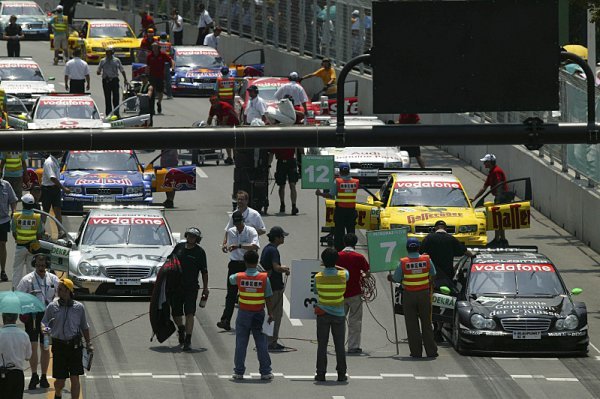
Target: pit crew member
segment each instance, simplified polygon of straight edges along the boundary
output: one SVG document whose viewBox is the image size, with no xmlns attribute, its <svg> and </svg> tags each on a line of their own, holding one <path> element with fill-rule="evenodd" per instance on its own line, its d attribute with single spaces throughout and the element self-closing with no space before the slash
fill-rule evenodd
<svg viewBox="0 0 600 399">
<path fill-rule="evenodd" d="M 282 86 L 276 91 L 274 95 L 277 100 L 280 100 L 284 98 L 290 98 L 292 101 L 294 106 L 302 105 L 304 112 L 296 111 L 297 118 L 297 122 L 303 120 L 306 125 L 309 121 L 304 117 L 308 114 L 307 106 L 308 98 L 305 91 L 299 83 L 300 78 L 297 72 L 292 72 L 287 76 L 290 82 Z"/>
<path fill-rule="evenodd" d="M 322 62 L 322 67 L 312 73 L 308 74 L 301 78 L 301 80 L 308 79 L 314 77 L 320 77 L 323 83 L 323 89 L 320 91 L 325 94 L 329 99 L 333 99 L 337 98 L 337 92 L 336 73 L 334 69 L 331 64 L 331 60 L 328 58 L 324 58 Z"/>
<path fill-rule="evenodd" d="M 162 106 L 161 106 L 165 82 L 165 64 L 170 64 L 170 70 L 174 70 L 175 66 L 174 60 L 167 54 L 160 52 L 161 48 L 159 42 L 154 42 L 151 46 L 152 51 L 147 57 L 146 63 L 147 65 L 147 72 L 150 76 L 150 80 L 155 92 L 157 114 L 162 114 Z"/>
</svg>

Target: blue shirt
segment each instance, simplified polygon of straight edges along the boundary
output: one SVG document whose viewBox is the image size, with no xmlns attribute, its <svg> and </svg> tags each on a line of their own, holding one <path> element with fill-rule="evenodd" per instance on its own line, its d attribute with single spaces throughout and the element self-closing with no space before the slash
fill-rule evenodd
<svg viewBox="0 0 600 399">
<path fill-rule="evenodd" d="M 271 297 L 273 295 L 271 285 L 269 280 L 267 277 L 266 281 L 265 294 L 265 298 Z M 255 276 L 259 274 L 259 271 L 255 268 L 247 268 L 247 269 L 245 273 L 249 276 Z M 240 274 L 238 273 L 234 274 L 229 277 L 229 283 L 232 285 L 237 285 L 237 274 Z"/>
<path fill-rule="evenodd" d="M 393 281 L 400 284 L 403 278 L 403 274 L 401 264 L 400 262 L 393 276 Z M 430 272 L 429 272 L 431 276 L 435 276 L 436 274 L 436 270 L 433 261 L 430 260 Z M 417 252 L 409 252 L 408 254 L 408 258 L 410 258 L 415 259 L 420 257 L 420 254 Z"/>
<path fill-rule="evenodd" d="M 344 317 L 345 315 L 345 310 L 344 306 L 335 306 L 325 305 L 319 304 L 318 306 L 325 312 L 335 316 L 339 316 Z M 322 272 L 324 276 L 334 276 L 338 274 L 339 269 L 332 267 L 325 267 L 324 271 Z M 345 280 L 348 281 L 349 277 L 349 272 L 345 269 Z M 313 292 L 318 295 L 317 287 L 315 282 Z"/>
</svg>

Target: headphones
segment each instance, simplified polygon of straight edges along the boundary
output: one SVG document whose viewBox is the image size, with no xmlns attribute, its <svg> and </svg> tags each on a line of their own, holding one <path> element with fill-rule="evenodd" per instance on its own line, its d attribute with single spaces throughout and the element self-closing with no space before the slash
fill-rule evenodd
<svg viewBox="0 0 600 399">
<path fill-rule="evenodd" d="M 49 255 L 43 254 L 44 258 L 45 256 L 46 264 L 46 268 L 49 269 L 51 268 L 51 260 Z M 42 255 L 40 254 L 36 254 L 33 258 L 31 264 L 31 265 L 35 269 L 37 256 Z"/>
</svg>

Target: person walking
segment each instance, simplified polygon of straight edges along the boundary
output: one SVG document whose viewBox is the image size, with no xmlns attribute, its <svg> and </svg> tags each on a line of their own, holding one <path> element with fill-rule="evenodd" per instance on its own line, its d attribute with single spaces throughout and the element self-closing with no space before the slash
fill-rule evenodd
<svg viewBox="0 0 600 399">
<path fill-rule="evenodd" d="M 348 325 L 348 353 L 353 354 L 357 354 L 362 353 L 361 342 L 362 320 L 363 307 L 361 282 L 364 276 L 370 276 L 370 267 L 368 262 L 364 256 L 356 251 L 355 248 L 358 242 L 358 237 L 353 233 L 349 233 L 344 236 L 344 249 L 338 253 L 339 257 L 336 264 L 349 271 L 349 277 L 344 295 L 344 307 Z"/>
<path fill-rule="evenodd" d="M 240 211 L 244 219 L 244 223 L 249 226 L 254 228 L 257 231 L 258 237 L 266 233 L 266 228 L 264 222 L 260 213 L 254 209 L 248 206 L 249 202 L 249 195 L 246 191 L 240 190 L 236 194 L 236 203 L 237 207 L 233 211 Z M 233 213 L 225 228 L 225 234 L 222 245 L 225 246 L 227 241 L 227 231 L 234 226 Z"/>
<path fill-rule="evenodd" d="M 316 190 L 315 194 L 324 198 L 335 199 L 334 222 L 334 245 L 337 251 L 341 251 L 344 248 L 343 243 L 343 236 L 348 233 L 355 233 L 355 228 L 357 215 L 356 208 L 356 197 L 359 186 L 359 180 L 350 176 L 350 165 L 342 162 L 339 166 L 339 177 L 334 180 L 334 184 L 330 190 L 323 192 L 319 189 Z"/>
<path fill-rule="evenodd" d="M 173 168 L 178 166 L 179 159 L 178 158 L 178 149 L 169 149 L 167 150 L 162 150 L 161 153 L 160 162 L 161 168 Z M 165 208 L 170 209 L 174 208 L 175 189 L 174 188 L 169 191 L 165 191 L 166 199 L 162 204 Z"/>
<path fill-rule="evenodd" d="M 271 298 L 272 308 L 272 315 L 274 324 L 273 335 L 268 338 L 268 349 L 274 351 L 280 351 L 286 348 L 278 342 L 280 326 L 283 315 L 283 302 L 285 286 L 283 275 L 290 276 L 290 268 L 281 264 L 279 248 L 284 242 L 289 233 L 285 232 L 281 226 L 273 226 L 267 235 L 270 243 L 263 249 L 260 258 L 260 265 L 268 274 L 273 294 Z"/>
<path fill-rule="evenodd" d="M 139 13 L 141 20 L 141 28 L 140 33 L 137 37 L 141 37 L 147 34 L 148 30 L 150 29 L 154 30 L 156 28 L 154 19 L 153 18 L 147 11 L 140 11 Z"/>
<path fill-rule="evenodd" d="M 54 299 L 47 307 L 42 322 L 42 327 L 51 334 L 53 364 L 52 375 L 55 380 L 54 386 L 55 390 L 55 399 L 61 399 L 67 377 L 71 383 L 70 397 L 76 399 L 80 398 L 80 375 L 84 374 L 82 359 L 83 350 L 82 335 L 85 340 L 87 352 L 92 354 L 94 350 L 92 345 L 84 305 L 80 302 L 73 299 L 74 293 L 74 284 L 70 279 L 62 278 L 58 286 L 58 298 Z"/>
<path fill-rule="evenodd" d="M 171 82 L 171 77 L 172 65 L 168 62 L 164 62 L 164 93 L 167 95 L 167 99 L 173 99 L 172 87 Z M 160 51 L 172 57 L 173 55 L 173 49 L 172 45 L 168 40 L 168 36 L 166 32 L 161 32 L 160 37 L 158 43 L 160 47 Z"/>
<path fill-rule="evenodd" d="M 16 242 L 16 246 L 13 264 L 13 277 L 12 279 L 13 289 L 16 289 L 24 274 L 24 270 L 28 270 L 30 266 L 30 254 L 34 252 L 39 246 L 39 239 L 41 239 L 43 232 L 43 224 L 39 213 L 34 213 L 33 209 L 35 204 L 34 197 L 30 194 L 24 194 L 21 199 L 23 204 L 23 208 L 21 212 L 13 212 L 11 227 L 12 235 Z"/>
<path fill-rule="evenodd" d="M 330 99 L 334 99 L 337 98 L 337 79 L 335 70 L 332 66 L 330 58 L 324 58 L 322 61 L 321 67 L 315 71 L 302 77 L 300 81 L 314 77 L 319 77 L 323 83 L 323 89 L 320 91 Z"/>
<path fill-rule="evenodd" d="M 28 152 L 2 152 L 0 155 L 0 169 L 3 173 L 1 177 L 10 184 L 17 198 L 22 197 L 23 184 L 28 182 L 29 178 L 27 168 Z"/>
<path fill-rule="evenodd" d="M 198 280 L 199 274 L 202 274 L 202 297 L 207 298 L 209 294 L 207 260 L 205 251 L 199 244 L 203 236 L 197 227 L 191 227 L 186 230 L 184 236 L 186 241 L 175 246 L 173 252 L 177 257 L 181 265 L 181 277 L 180 282 L 176 288 L 171 294 L 169 300 L 172 310 L 173 318 L 178 328 L 178 339 L 183 351 L 191 351 L 191 340 L 193 329 L 199 287 Z M 183 318 L 185 314 L 185 325 Z"/>
<path fill-rule="evenodd" d="M 437 347 L 433 334 L 432 323 L 431 280 L 436 274 L 435 266 L 428 255 L 419 255 L 420 241 L 415 238 L 408 238 L 406 246 L 409 255 L 402 258 L 398 267 L 393 275 L 388 275 L 388 280 L 402 285 L 402 300 L 410 354 L 414 358 L 421 358 L 424 345 L 428 359 L 438 357 Z"/>
<path fill-rule="evenodd" d="M 255 85 L 250 85 L 247 90 L 249 96 L 249 100 L 247 105 L 244 111 L 244 122 L 248 125 L 252 125 L 253 121 L 258 120 L 263 121 L 261 122 L 268 125 L 268 120 L 266 116 L 266 112 L 268 107 L 266 103 L 259 95 L 259 88 Z"/>
<path fill-rule="evenodd" d="M 28 387 L 29 390 L 35 390 L 39 384 L 41 388 L 50 388 L 47 378 L 47 373 L 50 357 L 49 348 L 43 347 L 44 335 L 42 331 L 41 324 L 44 312 L 40 312 L 30 315 L 26 315 L 25 328 L 31 343 L 32 355 L 29 361 L 32 374 Z M 48 272 L 47 270 L 50 266 L 50 257 L 45 254 L 38 254 L 34 256 L 32 263 L 35 269 L 23 277 L 15 290 L 35 295 L 46 307 L 53 301 L 56 296 L 59 283 L 59 278 L 54 274 Z M 41 379 L 37 372 L 38 368 L 38 348 L 40 348 L 40 354 L 39 359 L 41 366 Z"/>
<path fill-rule="evenodd" d="M 114 57 L 114 49 L 112 46 L 108 46 L 105 51 L 105 57 L 101 59 L 97 71 L 97 75 L 102 75 L 102 84 L 105 101 L 105 113 L 108 115 L 117 107 L 120 102 L 120 89 L 119 72 L 121 73 L 124 81 L 124 87 L 128 83 L 125 71 L 120 60 L 116 57 Z M 119 117 L 119 110 L 115 109 L 115 115 Z"/>
<path fill-rule="evenodd" d="M 175 63 L 171 56 L 162 52 L 159 42 L 153 42 L 151 46 L 151 52 L 148 54 L 146 62 L 147 66 L 147 73 L 148 73 L 155 93 L 157 114 L 162 114 L 162 101 L 165 84 L 165 64 L 169 65 L 169 71 L 175 69 Z"/>
<path fill-rule="evenodd" d="M 216 120 L 217 126 L 229 126 L 231 127 L 240 125 L 240 121 L 236 112 L 234 106 L 225 101 L 220 101 L 217 96 L 211 96 L 209 100 L 211 104 L 207 121 L 207 125 L 211 126 L 214 117 Z M 230 148 L 226 148 L 227 157 L 224 162 L 228 165 L 233 164 L 232 149 Z"/>
<path fill-rule="evenodd" d="M 85 90 L 90 91 L 90 75 L 88 63 L 81 59 L 81 48 L 76 48 L 73 52 L 73 58 L 66 63 L 64 80 L 65 82 L 65 89 L 72 94 L 84 94 Z"/>
<path fill-rule="evenodd" d="M 3 326 L 0 330 L 0 368 L 2 376 L 0 379 L 0 392 L 3 399 L 22 399 L 24 391 L 24 370 L 26 366 L 25 362 L 29 360 L 32 354 L 32 350 L 28 335 L 16 325 L 19 314 L 6 313 L 2 313 Z"/>
<path fill-rule="evenodd" d="M 426 168 L 425 163 L 421 154 L 420 146 L 401 146 L 400 149 L 402 151 L 407 151 L 410 158 L 415 158 L 420 168 Z M 398 124 L 419 124 L 420 118 L 418 114 L 400 114 Z"/>
<path fill-rule="evenodd" d="M 24 37 L 22 29 L 20 25 L 16 23 L 17 19 L 16 15 L 11 15 L 9 19 L 9 24 L 5 28 L 3 39 L 7 41 L 7 57 L 20 57 L 20 42 Z"/>
<path fill-rule="evenodd" d="M 206 9 L 204 3 L 199 3 L 198 8 L 199 14 L 197 27 L 198 29 L 198 37 L 197 35 L 196 45 L 204 45 L 204 40 L 206 36 L 209 32 L 211 27 L 215 25 L 209 13 Z"/>
<path fill-rule="evenodd" d="M 50 152 L 43 165 L 42 184 L 42 205 L 44 212 L 49 213 L 51 208 L 56 219 L 62 223 L 62 205 L 61 207 L 62 198 L 61 191 L 67 194 L 71 192 L 69 188 L 64 186 L 60 181 L 60 164 L 57 158 L 61 156 L 61 152 Z M 42 214 L 42 223 L 45 223 L 46 217 Z"/>
<path fill-rule="evenodd" d="M 509 198 L 506 173 L 496 164 L 497 160 L 496 155 L 489 153 L 479 160 L 484 163 L 484 167 L 489 170 L 489 171 L 483 186 L 479 191 L 470 201 L 473 203 L 485 192 L 487 188 L 491 188 L 496 187 L 492 190 L 492 194 L 494 197 L 494 203 L 498 204 L 510 202 L 511 198 Z M 506 239 L 504 229 L 495 230 L 495 236 L 493 240 L 487 244 L 489 246 L 499 246 L 504 247 L 508 246 L 508 242 Z"/>
<path fill-rule="evenodd" d="M 291 148 L 289 149 L 272 149 L 271 152 L 277 160 L 275 175 L 275 181 L 279 188 L 278 193 L 280 201 L 280 213 L 285 213 L 286 209 L 285 202 L 285 191 L 286 183 L 289 183 L 290 190 L 291 210 L 291 215 L 296 215 L 300 212 L 297 206 L 297 193 L 296 184 L 299 180 L 298 165 L 296 157 L 296 148 Z"/>
<path fill-rule="evenodd" d="M 249 250 L 244 255 L 245 270 L 229 276 L 229 284 L 236 287 L 239 294 L 239 309 L 236 321 L 236 343 L 234 359 L 234 373 L 231 377 L 235 380 L 242 380 L 246 369 L 245 361 L 250 334 L 252 333 L 259 362 L 259 371 L 261 375 L 261 380 L 272 380 L 274 377 L 272 373 L 271 360 L 269 355 L 266 336 L 262 331 L 265 316 L 264 309 L 266 303 L 268 314 L 268 324 L 273 322 L 272 298 L 273 292 L 266 272 L 258 272 L 257 267 L 259 256 L 255 250 Z"/>
<path fill-rule="evenodd" d="M 330 331 L 333 339 L 335 349 L 338 375 L 337 382 L 347 381 L 346 371 L 347 371 L 346 357 L 344 345 L 345 333 L 344 294 L 349 276 L 348 270 L 336 267 L 339 256 L 337 251 L 332 248 L 326 248 L 321 254 L 321 259 L 325 269 L 315 275 L 314 291 L 318 296 L 318 302 L 314 309 L 317 316 L 317 339 L 318 343 L 315 381 L 325 381 L 327 368 L 327 349 Z"/>
<path fill-rule="evenodd" d="M 299 84 L 300 78 L 297 72 L 291 72 L 288 76 L 289 83 L 283 85 L 278 88 L 274 94 L 274 96 L 277 100 L 281 100 L 285 98 L 290 98 L 292 101 L 294 106 L 301 106 L 304 112 L 296 111 L 296 122 L 298 123 L 303 120 L 305 124 L 309 123 L 305 117 L 308 113 L 307 106 L 308 98 L 302 86 Z"/>
<path fill-rule="evenodd" d="M 6 271 L 7 250 L 6 245 L 8 238 L 8 234 L 11 230 L 11 222 L 12 216 L 16 210 L 18 198 L 9 182 L 3 179 L 0 179 L 0 269 L 0 281 L 4 282 L 8 281 L 8 277 Z"/>
<path fill-rule="evenodd" d="M 69 26 L 69 18 L 63 14 L 63 5 L 58 5 L 55 11 L 56 15 L 53 16 L 50 23 L 54 36 L 53 42 L 54 48 L 54 57 L 53 64 L 57 66 L 61 50 L 63 53 L 63 58 L 65 61 L 69 60 L 69 48 L 68 44 Z"/>
<path fill-rule="evenodd" d="M 174 37 L 173 41 L 174 45 L 183 45 L 183 17 L 179 13 L 178 9 L 173 9 L 171 15 L 170 29 Z"/>
<path fill-rule="evenodd" d="M 246 268 L 244 260 L 244 254 L 248 251 L 257 251 L 260 247 L 257 231 L 252 226 L 245 225 L 243 213 L 238 210 L 232 214 L 233 227 L 229 228 L 226 233 L 227 241 L 222 247 L 223 253 L 229 253 L 228 274 L 228 278 L 236 273 L 243 272 Z M 228 284 L 225 306 L 223 313 L 220 320 L 216 326 L 230 332 L 231 328 L 230 324 L 238 294 L 238 289 L 237 285 Z"/>
<path fill-rule="evenodd" d="M 141 80 L 141 84 L 139 92 L 137 95 L 140 101 L 140 114 L 146 114 L 146 113 L 150 115 L 150 126 L 153 126 L 153 117 L 155 112 L 154 103 L 154 89 L 152 85 L 149 81 L 149 77 L 147 73 L 143 73 L 139 76 Z"/>
</svg>

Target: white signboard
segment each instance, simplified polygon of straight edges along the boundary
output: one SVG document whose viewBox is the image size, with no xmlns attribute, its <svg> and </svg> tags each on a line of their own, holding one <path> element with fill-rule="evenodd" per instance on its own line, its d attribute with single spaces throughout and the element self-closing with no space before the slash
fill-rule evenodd
<svg viewBox="0 0 600 399">
<path fill-rule="evenodd" d="M 291 268 L 292 272 L 291 285 L 290 318 L 297 319 L 315 319 L 314 308 L 318 301 L 317 296 L 313 291 L 314 283 L 315 285 L 314 276 L 324 269 L 320 260 L 308 259 L 304 260 L 293 260 Z"/>
</svg>

